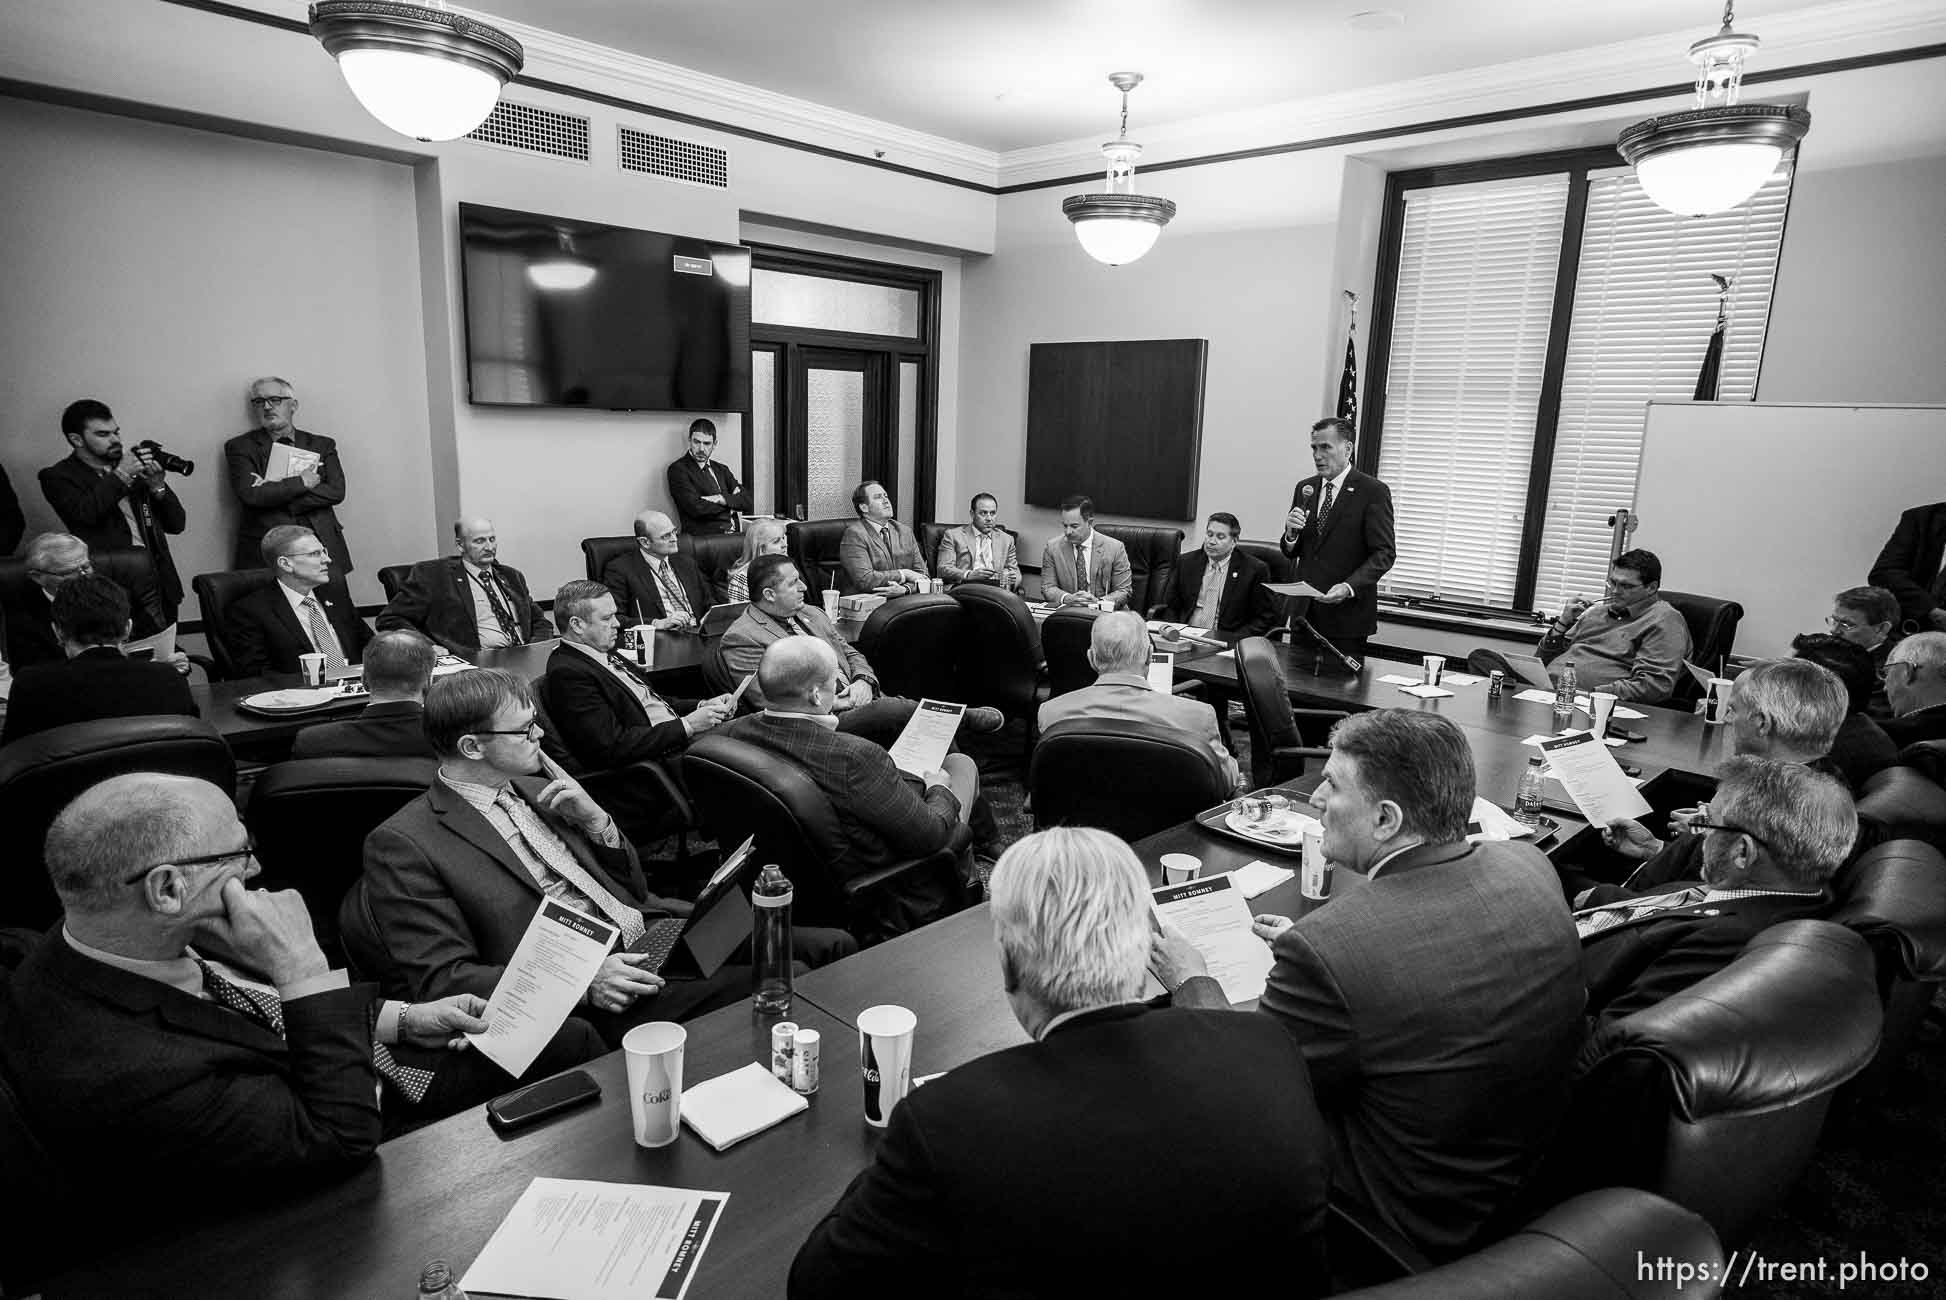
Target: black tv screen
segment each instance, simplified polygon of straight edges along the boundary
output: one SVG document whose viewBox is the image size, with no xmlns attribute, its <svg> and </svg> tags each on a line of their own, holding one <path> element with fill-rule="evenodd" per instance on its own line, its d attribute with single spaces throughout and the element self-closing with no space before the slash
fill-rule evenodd
<svg viewBox="0 0 1946 1300">
<path fill-rule="evenodd" d="M 460 204 L 469 399 L 473 404 L 671 411 L 747 411 L 750 403 L 750 251 L 743 246 L 478 205 Z"/>
</svg>

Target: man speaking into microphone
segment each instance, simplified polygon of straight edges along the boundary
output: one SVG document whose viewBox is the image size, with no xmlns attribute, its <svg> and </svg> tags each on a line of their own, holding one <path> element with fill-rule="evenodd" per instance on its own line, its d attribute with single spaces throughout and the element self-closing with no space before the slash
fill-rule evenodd
<svg viewBox="0 0 1946 1300">
<path fill-rule="evenodd" d="M 1386 483 L 1351 466 L 1355 438 L 1350 422 L 1334 417 L 1320 420 L 1310 428 L 1310 450 L 1317 474 L 1298 483 L 1280 543 L 1283 553 L 1297 561 L 1297 577 L 1325 594 L 1311 599 L 1306 616 L 1315 630 L 1349 657 L 1363 661 L 1368 640 L 1377 628 L 1377 581 L 1394 565 L 1395 549 L 1392 499 Z"/>
</svg>

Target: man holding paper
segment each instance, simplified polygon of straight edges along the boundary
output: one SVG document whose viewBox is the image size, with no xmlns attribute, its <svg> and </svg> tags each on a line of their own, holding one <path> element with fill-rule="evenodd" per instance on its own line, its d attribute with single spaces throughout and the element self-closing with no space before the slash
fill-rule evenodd
<svg viewBox="0 0 1946 1300">
<path fill-rule="evenodd" d="M 1349 421 L 1334 417 L 1318 421 L 1310 428 L 1310 449 L 1317 475 L 1297 483 L 1280 543 L 1283 553 L 1297 561 L 1297 577 L 1325 594 L 1312 598 L 1306 616 L 1314 628 L 1348 657 L 1363 661 L 1368 640 L 1377 628 L 1377 582 L 1395 562 L 1394 515 L 1390 489 L 1384 482 L 1353 467 L 1354 431 Z"/>
<path fill-rule="evenodd" d="M 1055 829 L 1028 836 L 1006 850 L 992 876 L 993 920 L 1000 975 L 1012 1011 L 1033 1041 L 962 1065 L 897 1103 L 875 1160 L 805 1241 L 790 1271 L 790 1298 L 1012 1294 L 1092 1296 L 1323 1295 L 1330 1287 L 1323 1251 L 1328 1139 L 1312 1099 L 1299 1047 L 1267 1020 L 1147 1005 L 1141 998 L 1152 933 L 1146 874 L 1127 844 L 1097 829 Z M 1276 1248 L 1264 1245 L 1264 1224 L 1277 1224 Z"/>
<path fill-rule="evenodd" d="M 261 423 L 257 429 L 230 438 L 223 447 L 231 490 L 241 505 L 233 564 L 236 569 L 262 568 L 261 541 L 270 530 L 281 525 L 298 525 L 313 531 L 331 556 L 334 589 L 344 591 L 345 577 L 354 567 L 334 507 L 346 499 L 345 481 L 334 439 L 298 429 L 294 423 L 299 404 L 291 385 L 279 377 L 265 377 L 251 383 L 248 404 Z"/>
<path fill-rule="evenodd" d="M 1569 1072 L 1583 1036 L 1580 946 L 1553 868 L 1533 845 L 1512 841 L 1467 844 L 1474 793 L 1473 758 L 1464 732 L 1440 715 L 1382 708 L 1353 716 L 1334 726 L 1323 780 L 1310 800 L 1320 814 L 1326 860 L 1357 875 L 1324 906 L 1296 920 L 1264 914 L 1255 923 L 1276 959 L 1258 1010 L 1286 1027 L 1303 1052 L 1335 1150 L 1332 1199 L 1356 1205 L 1439 1261 L 1464 1253 L 1478 1231 L 1513 1200 L 1530 1159 L 1550 1137 L 1566 1103 Z M 1151 969 L 1179 1006 L 1227 1007 L 1199 952 L 1179 934 L 1164 930 Z"/>
</svg>

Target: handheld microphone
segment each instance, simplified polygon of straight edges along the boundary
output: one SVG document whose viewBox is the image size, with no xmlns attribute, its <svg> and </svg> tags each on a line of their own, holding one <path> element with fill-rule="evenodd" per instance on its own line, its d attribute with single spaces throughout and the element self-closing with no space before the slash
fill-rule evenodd
<svg viewBox="0 0 1946 1300">
<path fill-rule="evenodd" d="M 1307 502 L 1314 495 L 1316 490 L 1315 485 L 1307 483 L 1301 486 L 1300 497 Z"/>
</svg>

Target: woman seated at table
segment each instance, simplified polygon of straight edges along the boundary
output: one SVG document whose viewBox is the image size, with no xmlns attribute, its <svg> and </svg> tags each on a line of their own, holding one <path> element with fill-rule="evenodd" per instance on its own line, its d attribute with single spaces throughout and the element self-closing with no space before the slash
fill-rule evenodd
<svg viewBox="0 0 1946 1300">
<path fill-rule="evenodd" d="M 747 577 L 750 564 L 759 555 L 787 553 L 787 525 L 777 520 L 759 520 L 747 524 L 742 557 L 728 572 L 725 599 L 731 602 L 749 601 Z"/>
</svg>

